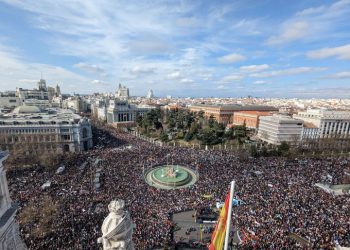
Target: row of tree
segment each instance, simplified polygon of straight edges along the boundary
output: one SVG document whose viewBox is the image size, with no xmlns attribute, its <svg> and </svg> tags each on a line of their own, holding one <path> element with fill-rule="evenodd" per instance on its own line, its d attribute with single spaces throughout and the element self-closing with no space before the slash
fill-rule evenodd
<svg viewBox="0 0 350 250">
<path fill-rule="evenodd" d="M 204 112 L 193 113 L 187 110 L 171 110 L 163 113 L 160 109 L 155 109 L 146 113 L 143 117 L 139 116 L 137 118 L 137 123 L 139 127 L 144 134 L 155 134 L 163 141 L 167 141 L 170 139 L 182 139 L 188 142 L 190 141 L 197 140 L 206 145 L 213 145 L 223 143 L 232 140 L 237 139 L 240 144 L 247 138 L 247 129 L 245 124 L 238 126 L 234 126 L 227 130 L 224 125 L 216 121 L 216 119 L 211 115 L 207 120 L 204 116 Z"/>
</svg>

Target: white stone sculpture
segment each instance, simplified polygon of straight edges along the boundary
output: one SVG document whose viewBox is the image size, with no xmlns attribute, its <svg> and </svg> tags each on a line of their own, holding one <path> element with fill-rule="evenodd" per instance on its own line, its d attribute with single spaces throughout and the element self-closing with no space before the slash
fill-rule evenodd
<svg viewBox="0 0 350 250">
<path fill-rule="evenodd" d="M 102 237 L 98 238 L 98 243 L 103 243 L 103 250 L 134 250 L 132 239 L 132 232 L 133 224 L 131 220 L 130 216 L 128 212 L 123 210 L 125 204 L 123 200 L 112 200 L 108 206 L 110 213 L 105 219 L 101 228 L 102 232 Z"/>
</svg>

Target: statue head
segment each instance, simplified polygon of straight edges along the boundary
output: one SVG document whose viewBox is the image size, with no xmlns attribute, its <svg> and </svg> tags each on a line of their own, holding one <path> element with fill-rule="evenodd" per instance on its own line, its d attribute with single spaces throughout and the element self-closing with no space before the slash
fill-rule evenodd
<svg viewBox="0 0 350 250">
<path fill-rule="evenodd" d="M 115 213 L 120 213 L 120 211 L 124 208 L 125 204 L 124 200 L 119 199 L 117 200 L 112 200 L 108 206 L 109 211 Z"/>
</svg>

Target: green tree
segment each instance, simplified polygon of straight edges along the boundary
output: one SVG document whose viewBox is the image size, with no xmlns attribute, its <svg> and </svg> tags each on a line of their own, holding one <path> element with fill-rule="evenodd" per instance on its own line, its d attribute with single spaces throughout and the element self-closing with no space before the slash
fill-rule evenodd
<svg viewBox="0 0 350 250">
<path fill-rule="evenodd" d="M 161 141 L 165 142 L 168 141 L 168 135 L 164 132 L 163 131 L 160 133 L 160 137 L 159 137 Z"/>
<path fill-rule="evenodd" d="M 258 157 L 259 155 L 256 145 L 251 145 L 250 148 L 250 155 L 253 157 Z"/>
<path fill-rule="evenodd" d="M 289 144 L 285 141 L 283 141 L 278 147 L 278 151 L 282 153 L 282 154 L 288 152 L 290 148 Z"/>
<path fill-rule="evenodd" d="M 209 128 L 213 128 L 214 126 L 216 121 L 214 116 L 212 115 L 210 115 L 208 122 Z"/>
<path fill-rule="evenodd" d="M 189 132 L 188 131 L 185 135 L 184 139 L 185 141 L 189 141 L 192 140 L 193 136 L 194 135 Z"/>
</svg>

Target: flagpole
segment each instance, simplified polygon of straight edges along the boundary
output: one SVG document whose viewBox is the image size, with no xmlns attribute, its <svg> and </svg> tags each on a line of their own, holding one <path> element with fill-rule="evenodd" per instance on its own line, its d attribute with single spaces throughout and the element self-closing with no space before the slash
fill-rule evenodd
<svg viewBox="0 0 350 250">
<path fill-rule="evenodd" d="M 228 213 L 226 229 L 225 239 L 224 250 L 228 250 L 229 238 L 230 230 L 231 226 L 232 208 L 233 202 L 233 198 L 235 182 L 234 180 L 231 182 L 230 193 L 229 208 Z"/>
</svg>

